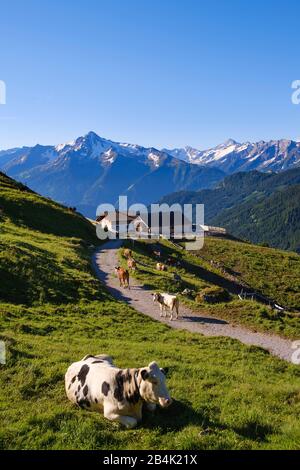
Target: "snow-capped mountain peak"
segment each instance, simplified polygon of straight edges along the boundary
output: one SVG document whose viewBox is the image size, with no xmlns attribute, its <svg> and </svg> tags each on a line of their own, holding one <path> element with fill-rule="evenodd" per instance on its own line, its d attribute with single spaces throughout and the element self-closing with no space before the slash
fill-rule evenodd
<svg viewBox="0 0 300 470">
<path fill-rule="evenodd" d="M 191 147 L 186 147 L 182 149 L 163 150 L 175 157 L 191 163 L 219 168 L 229 174 L 238 171 L 248 171 L 256 169 L 262 171 L 281 171 L 291 167 L 300 166 L 300 143 L 286 139 L 268 142 L 262 141 L 255 143 L 246 142 L 244 143 L 239 143 L 232 139 L 228 139 L 227 141 L 213 148 L 206 150 L 198 150 Z"/>
<path fill-rule="evenodd" d="M 227 139 L 223 144 L 220 144 L 220 146 L 228 147 L 234 145 L 240 145 L 240 143 L 239 143 L 233 139 L 231 138 Z"/>
</svg>

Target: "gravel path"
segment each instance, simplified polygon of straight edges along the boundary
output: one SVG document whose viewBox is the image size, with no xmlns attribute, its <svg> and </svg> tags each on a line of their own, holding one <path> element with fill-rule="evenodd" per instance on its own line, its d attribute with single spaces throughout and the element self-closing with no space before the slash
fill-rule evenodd
<svg viewBox="0 0 300 470">
<path fill-rule="evenodd" d="M 176 329 L 184 329 L 192 332 L 196 332 L 208 336 L 223 336 L 237 339 L 245 344 L 258 346 L 268 350 L 271 354 L 290 362 L 293 351 L 292 346 L 292 341 L 271 334 L 253 332 L 243 327 L 233 325 L 224 320 L 207 315 L 203 316 L 190 310 L 181 304 L 180 309 L 180 319 L 171 321 L 160 317 L 158 304 L 153 304 L 150 290 L 146 290 L 136 279 L 130 278 L 131 290 L 125 289 L 119 287 L 119 283 L 114 274 L 114 267 L 119 264 L 118 259 L 118 250 L 123 242 L 116 240 L 112 240 L 105 243 L 93 256 L 93 266 L 101 282 L 104 283 L 113 296 L 117 299 L 125 302 L 140 312 L 149 316 Z"/>
</svg>

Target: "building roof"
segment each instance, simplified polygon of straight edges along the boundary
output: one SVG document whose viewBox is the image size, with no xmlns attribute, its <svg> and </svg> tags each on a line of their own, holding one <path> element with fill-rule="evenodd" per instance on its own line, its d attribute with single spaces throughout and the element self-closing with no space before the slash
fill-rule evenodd
<svg viewBox="0 0 300 470">
<path fill-rule="evenodd" d="M 205 225 L 200 224 L 200 226 L 204 232 L 212 232 L 221 233 L 225 233 L 228 231 L 225 228 L 221 227 L 217 227 L 213 226 Z"/>
<path fill-rule="evenodd" d="M 97 216 L 96 220 L 97 222 L 101 222 L 105 217 L 114 221 L 119 221 L 120 217 L 122 221 L 128 220 L 127 221 L 127 223 L 129 223 L 135 220 L 138 216 L 138 215 L 129 214 L 124 212 L 121 212 L 117 210 L 115 211 L 108 212 L 110 211 L 104 212 L 104 213 Z"/>
</svg>

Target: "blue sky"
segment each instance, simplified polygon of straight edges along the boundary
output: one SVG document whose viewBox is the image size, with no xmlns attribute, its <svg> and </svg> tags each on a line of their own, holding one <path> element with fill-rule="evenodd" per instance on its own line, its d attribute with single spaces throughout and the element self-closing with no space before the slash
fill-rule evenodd
<svg viewBox="0 0 300 470">
<path fill-rule="evenodd" d="M 239 141 L 279 138 L 300 138 L 300 107 L 291 103 L 291 82 L 300 78 L 299 58 L 300 30 L 299 26 L 300 2 L 288 0 L 277 1 L 215 0 L 26 0 L 12 0 L 1 4 L 0 29 L 0 80 L 5 81 L 7 88 L 7 105 L 0 105 L 0 149 L 37 143 L 54 144 L 71 140 L 92 130 L 104 137 L 148 146 L 171 147 L 191 145 L 201 149 L 213 146 L 231 137 Z"/>
</svg>

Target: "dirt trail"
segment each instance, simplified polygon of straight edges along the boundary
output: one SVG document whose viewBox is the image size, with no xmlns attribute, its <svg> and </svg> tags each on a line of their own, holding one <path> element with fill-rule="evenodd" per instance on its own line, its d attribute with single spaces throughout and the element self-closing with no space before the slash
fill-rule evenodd
<svg viewBox="0 0 300 470">
<path fill-rule="evenodd" d="M 146 289 L 140 284 L 138 280 L 131 278 L 131 290 L 119 288 L 119 283 L 114 274 L 114 268 L 118 263 L 118 250 L 123 242 L 116 240 L 112 240 L 105 243 L 93 256 L 93 266 L 101 282 L 105 284 L 108 289 L 114 297 L 127 303 L 138 311 L 172 327 L 178 329 L 183 329 L 193 332 L 200 333 L 207 336 L 223 336 L 233 338 L 238 340 L 245 344 L 258 346 L 268 350 L 271 354 L 287 361 L 291 362 L 291 357 L 294 351 L 292 348 L 292 341 L 271 334 L 254 332 L 243 327 L 233 325 L 224 320 L 207 315 L 203 316 L 199 313 L 195 313 L 185 306 L 181 304 L 180 309 L 180 319 L 171 321 L 160 317 L 158 305 L 153 303 L 150 291 Z"/>
</svg>

